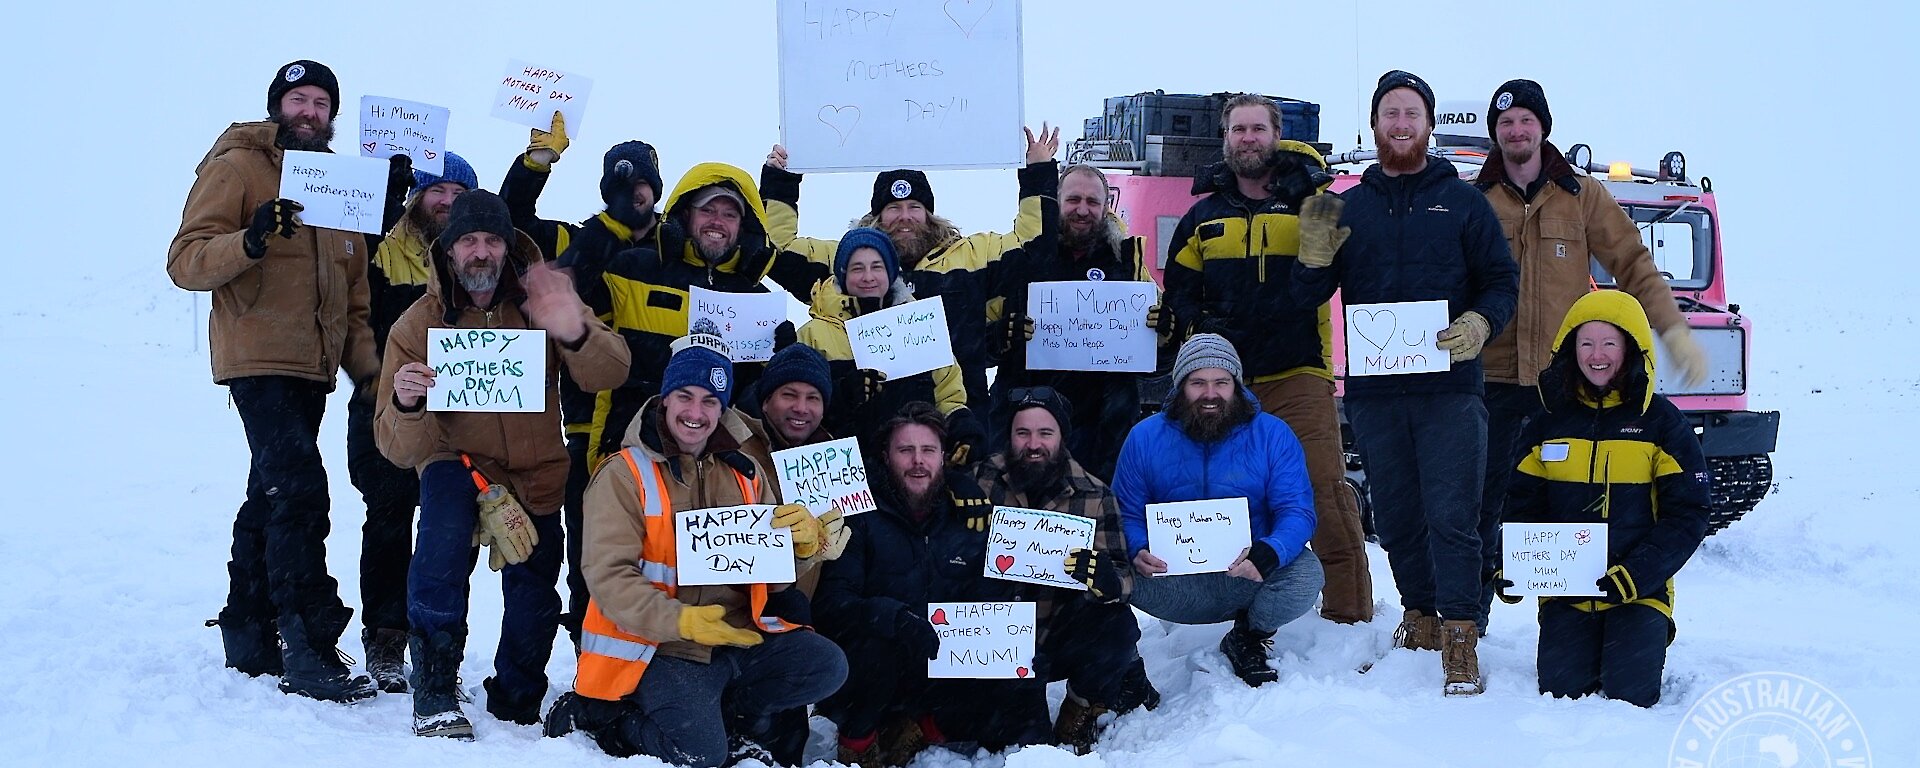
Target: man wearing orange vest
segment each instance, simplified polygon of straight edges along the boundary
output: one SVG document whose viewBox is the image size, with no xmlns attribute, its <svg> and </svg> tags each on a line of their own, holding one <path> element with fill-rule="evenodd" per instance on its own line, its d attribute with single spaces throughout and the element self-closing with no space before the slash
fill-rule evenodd
<svg viewBox="0 0 1920 768">
<path fill-rule="evenodd" d="M 847 661 L 838 647 L 799 623 L 809 619 L 806 598 L 789 585 L 678 586 L 674 517 L 684 510 L 779 501 L 766 469 L 740 449 L 754 435 L 738 412 L 728 408 L 734 389 L 733 367 L 718 340 L 698 335 L 679 340 L 662 377 L 662 394 L 648 400 L 628 426 L 620 450 L 598 469 L 585 494 L 585 575 L 591 597 L 583 624 L 575 691 L 561 696 L 547 716 L 547 736 L 583 730 L 604 750 L 615 756 L 646 754 L 677 765 L 716 766 L 751 757 L 773 763 L 760 744 L 775 713 L 812 704 L 836 690 L 847 675 Z M 776 508 L 773 525 L 791 530 L 797 572 L 838 556 L 850 534 L 833 512 L 818 519 L 794 503 Z"/>
</svg>

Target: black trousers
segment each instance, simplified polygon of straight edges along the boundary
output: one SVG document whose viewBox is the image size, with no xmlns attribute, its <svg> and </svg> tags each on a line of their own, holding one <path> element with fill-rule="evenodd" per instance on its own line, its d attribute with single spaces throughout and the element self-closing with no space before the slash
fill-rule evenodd
<svg viewBox="0 0 1920 768">
<path fill-rule="evenodd" d="M 325 541 L 330 529 L 328 484 L 317 442 L 329 387 L 323 383 L 288 377 L 242 377 L 227 382 L 234 405 L 241 418 L 251 454 L 245 499 L 236 516 L 229 564 L 230 590 L 221 622 L 259 623 L 303 617 L 338 616 L 347 611 L 339 597 L 337 581 L 326 570 Z"/>
<path fill-rule="evenodd" d="M 1520 436 L 1527 422 L 1544 411 L 1537 387 L 1487 382 L 1484 399 L 1487 413 L 1486 466 L 1479 520 L 1483 582 L 1480 598 L 1480 627 L 1486 628 L 1494 593 L 1490 575 L 1501 568 L 1501 525 L 1510 481 L 1523 453 L 1532 447 L 1520 445 Z"/>
<path fill-rule="evenodd" d="M 589 596 L 581 566 L 585 536 L 583 528 L 584 494 L 593 468 L 588 465 L 589 432 L 569 432 L 565 438 L 570 461 L 562 512 L 565 534 L 566 583 L 568 588 L 568 597 L 561 621 L 574 645 L 578 647 L 582 622 L 585 614 Z"/>
<path fill-rule="evenodd" d="M 1630 604 L 1590 613 L 1573 607 L 1573 600 L 1542 600 L 1539 610 L 1539 638 L 1537 664 L 1540 692 L 1558 697 L 1577 697 L 1595 693 L 1648 708 L 1659 701 L 1667 646 L 1671 636 L 1671 621 L 1656 609 L 1644 605 Z"/>
<path fill-rule="evenodd" d="M 361 494 L 367 513 L 363 524 L 360 575 L 361 619 L 366 629 L 408 630 L 406 611 L 407 574 L 412 554 L 412 534 L 414 514 L 420 495 L 418 474 L 412 469 L 395 466 L 378 450 L 374 436 L 374 393 L 357 390 L 348 407 L 347 438 L 350 480 Z"/>
<path fill-rule="evenodd" d="M 1124 701 L 1124 685 L 1129 672 L 1142 662 L 1138 653 L 1139 627 L 1133 610 L 1127 602 L 1097 603 L 1085 600 L 1074 600 L 1058 607 L 1046 623 L 1046 635 L 1036 649 L 1036 675 L 1047 681 L 1067 680 L 1069 690 L 1087 700 L 1117 710 L 1130 709 L 1141 702 Z"/>
</svg>

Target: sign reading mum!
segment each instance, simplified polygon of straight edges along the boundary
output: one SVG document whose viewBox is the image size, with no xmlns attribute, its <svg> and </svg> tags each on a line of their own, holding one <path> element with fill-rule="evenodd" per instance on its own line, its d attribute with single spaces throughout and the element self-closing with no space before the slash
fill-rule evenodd
<svg viewBox="0 0 1920 768">
<path fill-rule="evenodd" d="M 893 380 L 944 367 L 955 363 L 943 300 L 939 296 L 912 302 L 850 319 L 845 325 L 858 368 L 879 371 Z"/>
<path fill-rule="evenodd" d="M 545 394 L 547 350 L 546 331 L 521 329 L 459 329 L 435 328 L 428 331 L 428 363 L 435 373 L 435 379 L 427 394 L 427 410 L 432 411 L 539 412 L 546 410 Z"/>
<path fill-rule="evenodd" d="M 938 657 L 928 662 L 927 677 L 932 678 L 1027 678 L 1032 676 L 1035 647 L 1036 604 L 1031 602 L 965 602 L 961 603 L 929 603 L 927 617 L 940 639 Z"/>
</svg>

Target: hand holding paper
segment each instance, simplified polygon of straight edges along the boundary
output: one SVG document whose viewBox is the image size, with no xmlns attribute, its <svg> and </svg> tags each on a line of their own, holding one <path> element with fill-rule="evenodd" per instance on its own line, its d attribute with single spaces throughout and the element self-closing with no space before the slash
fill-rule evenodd
<svg viewBox="0 0 1920 768">
<path fill-rule="evenodd" d="M 1477 358 L 1490 334 L 1490 326 L 1487 320 L 1477 312 L 1467 311 L 1454 320 L 1449 327 L 1438 335 L 1438 348 L 1449 352 L 1451 362 L 1461 362 Z"/>
<path fill-rule="evenodd" d="M 550 130 L 530 129 L 530 142 L 526 151 L 528 159 L 543 168 L 557 161 L 570 145 L 564 115 L 556 110 L 553 114 Z"/>
<path fill-rule="evenodd" d="M 291 238 L 301 224 L 298 213 L 305 208 L 298 202 L 282 198 L 269 201 L 258 207 L 244 236 L 243 245 L 246 255 L 254 259 L 263 258 L 267 247 L 267 236 L 276 234 L 283 238 Z"/>
</svg>

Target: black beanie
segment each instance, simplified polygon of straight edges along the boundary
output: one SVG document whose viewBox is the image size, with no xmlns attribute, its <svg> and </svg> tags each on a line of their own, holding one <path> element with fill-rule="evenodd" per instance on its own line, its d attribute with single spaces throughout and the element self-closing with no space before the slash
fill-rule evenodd
<svg viewBox="0 0 1920 768">
<path fill-rule="evenodd" d="M 1433 91 L 1421 78 L 1402 70 L 1392 70 L 1382 75 L 1372 96 L 1369 120 L 1369 125 L 1377 125 L 1378 106 L 1386 93 L 1397 88 L 1410 88 L 1416 91 L 1423 101 L 1426 108 L 1430 127 L 1435 124 L 1435 97 Z"/>
<path fill-rule="evenodd" d="M 832 385 L 828 361 L 817 351 L 806 344 L 794 343 L 775 353 L 766 365 L 756 385 L 756 402 L 763 402 L 782 386 L 796 382 L 810 384 L 816 388 L 824 401 L 830 401 L 832 396 Z"/>
<path fill-rule="evenodd" d="M 919 170 L 899 169 L 881 173 L 875 178 L 870 205 L 870 215 L 876 215 L 888 204 L 897 200 L 914 200 L 920 202 L 931 214 L 934 210 L 934 197 L 925 174 Z"/>
<path fill-rule="evenodd" d="M 280 68 L 267 89 L 267 108 L 269 116 L 277 113 L 281 99 L 289 91 L 302 86 L 316 86 L 327 92 L 330 98 L 330 119 L 337 117 L 341 102 L 338 83 L 335 74 L 325 65 L 309 60 L 299 60 L 287 64 Z"/>
<path fill-rule="evenodd" d="M 1486 122 L 1490 137 L 1495 138 L 1495 126 L 1500 115 L 1509 109 L 1516 107 L 1526 108 L 1534 113 L 1542 128 L 1541 139 L 1550 136 L 1552 121 L 1544 91 L 1538 83 L 1525 79 L 1515 79 L 1502 84 L 1496 91 L 1487 110 Z"/>
<path fill-rule="evenodd" d="M 1014 416 L 1024 409 L 1036 407 L 1045 408 L 1056 419 L 1063 442 L 1069 439 L 1072 427 L 1071 406 L 1064 395 L 1052 387 L 1042 386 L 1027 388 L 1015 388 L 1009 392 L 1010 404 L 1007 410 L 1009 428 L 1007 432 L 1011 433 L 1011 423 Z"/>
<path fill-rule="evenodd" d="M 624 196 L 630 192 L 634 181 L 645 181 L 653 190 L 656 200 L 661 199 L 663 183 L 659 169 L 657 150 L 645 141 L 634 140 L 617 144 L 608 150 L 603 159 L 603 174 L 600 182 L 602 198 L 609 206 L 614 205 L 616 196 Z"/>
<path fill-rule="evenodd" d="M 495 194 L 485 190 L 477 189 L 460 194 L 455 199 L 450 210 L 447 225 L 439 237 L 438 242 L 443 249 L 449 249 L 463 235 L 474 232 L 488 232 L 499 236 L 506 241 L 510 250 L 516 240 L 516 234 L 507 205 Z"/>
</svg>

